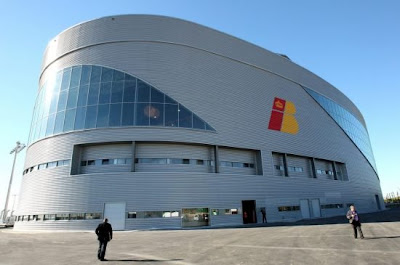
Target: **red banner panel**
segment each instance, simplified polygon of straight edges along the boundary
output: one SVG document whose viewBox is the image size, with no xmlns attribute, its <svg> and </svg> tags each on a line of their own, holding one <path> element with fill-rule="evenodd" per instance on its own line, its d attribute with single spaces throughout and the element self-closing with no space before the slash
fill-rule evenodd
<svg viewBox="0 0 400 265">
<path fill-rule="evenodd" d="M 275 97 L 273 105 L 273 109 L 281 111 L 284 111 L 286 102 L 285 100 Z"/>
<path fill-rule="evenodd" d="M 271 116 L 268 129 L 280 131 L 281 129 L 283 119 L 283 115 L 285 115 L 281 112 L 275 111 L 274 110 L 271 112 Z"/>
</svg>

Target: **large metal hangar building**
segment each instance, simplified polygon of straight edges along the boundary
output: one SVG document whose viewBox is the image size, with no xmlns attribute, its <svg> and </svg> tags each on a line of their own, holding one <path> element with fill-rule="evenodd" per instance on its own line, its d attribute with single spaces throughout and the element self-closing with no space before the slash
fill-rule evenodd
<svg viewBox="0 0 400 265">
<path fill-rule="evenodd" d="M 365 122 L 359 110 L 343 93 L 316 75 L 294 63 L 286 56 L 274 53 L 237 38 L 191 22 L 169 17 L 146 15 L 120 15 L 101 18 L 79 24 L 64 31 L 50 41 L 44 55 L 29 139 L 15 228 L 20 230 L 61 229 L 82 230 L 94 228 L 103 217 L 108 217 L 115 230 L 237 225 L 262 222 L 265 210 L 267 222 L 292 221 L 303 219 L 343 215 L 349 204 L 355 204 L 360 212 L 378 211 L 384 208 L 379 179 Z"/>
</svg>

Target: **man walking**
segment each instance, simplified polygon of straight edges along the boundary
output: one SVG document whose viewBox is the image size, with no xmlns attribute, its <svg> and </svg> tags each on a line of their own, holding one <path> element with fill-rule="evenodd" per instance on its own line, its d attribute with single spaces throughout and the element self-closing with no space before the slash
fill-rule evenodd
<svg viewBox="0 0 400 265">
<path fill-rule="evenodd" d="M 267 219 L 266 221 L 266 211 L 265 207 L 263 207 L 261 208 L 262 218 L 262 222 L 265 223 L 266 223 Z"/>
<path fill-rule="evenodd" d="M 108 219 L 104 217 L 103 223 L 100 223 L 96 229 L 95 232 L 98 237 L 99 243 L 98 256 L 97 254 L 98 259 L 102 261 L 106 261 L 105 256 L 106 248 L 108 243 L 112 238 L 112 228 L 111 224 L 108 223 Z"/>
<path fill-rule="evenodd" d="M 354 238 L 357 239 L 357 229 L 358 231 L 361 239 L 364 239 L 363 232 L 362 234 L 360 219 L 356 210 L 355 209 L 354 205 L 351 205 L 349 210 L 346 215 L 347 219 L 349 219 L 349 223 L 352 225 L 354 233 Z"/>
</svg>

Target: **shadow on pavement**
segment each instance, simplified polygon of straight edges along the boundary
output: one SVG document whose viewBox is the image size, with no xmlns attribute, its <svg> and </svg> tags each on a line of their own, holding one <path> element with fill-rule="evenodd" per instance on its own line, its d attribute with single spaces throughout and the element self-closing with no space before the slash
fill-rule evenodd
<svg viewBox="0 0 400 265">
<path fill-rule="evenodd" d="M 114 262 L 165 262 L 178 261 L 182 261 L 182 259 L 177 259 L 165 260 L 147 259 L 108 259 L 105 261 Z"/>
<path fill-rule="evenodd" d="M 365 237 L 364 240 L 368 240 L 381 239 L 389 239 L 400 238 L 400 236 L 385 236 L 381 237 Z"/>
</svg>

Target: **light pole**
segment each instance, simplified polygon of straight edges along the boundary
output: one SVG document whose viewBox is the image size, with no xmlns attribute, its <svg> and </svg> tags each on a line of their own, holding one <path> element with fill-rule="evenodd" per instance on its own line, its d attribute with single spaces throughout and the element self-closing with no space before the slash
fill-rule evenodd
<svg viewBox="0 0 400 265">
<path fill-rule="evenodd" d="M 17 154 L 25 148 L 25 144 L 21 144 L 18 140 L 16 143 L 16 147 L 9 153 L 12 154 L 14 153 L 14 157 L 12 169 L 10 178 L 8 190 L 5 204 L 3 216 L 3 223 L 6 223 L 7 219 L 7 211 L 8 204 L 11 188 L 14 171 Z"/>
<path fill-rule="evenodd" d="M 16 200 L 17 195 L 15 194 L 11 195 L 13 196 L 13 201 L 10 217 L 12 217 L 13 216 L 14 208 Z"/>
</svg>

